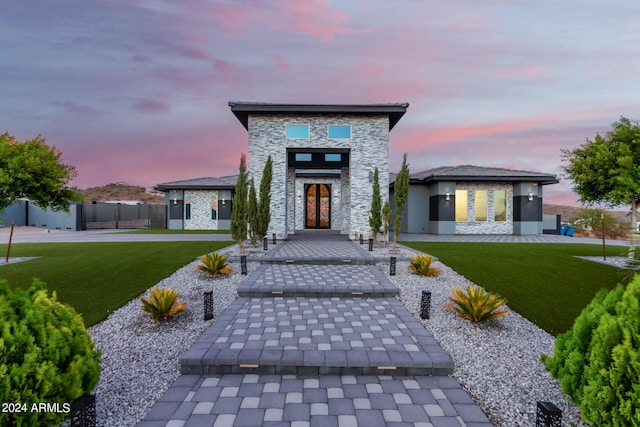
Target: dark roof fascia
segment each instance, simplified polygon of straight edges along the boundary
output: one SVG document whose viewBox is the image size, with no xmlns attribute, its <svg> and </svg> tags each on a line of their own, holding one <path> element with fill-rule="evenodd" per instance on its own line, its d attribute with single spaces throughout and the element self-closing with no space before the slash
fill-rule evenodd
<svg viewBox="0 0 640 427">
<path fill-rule="evenodd" d="M 161 184 L 154 187 L 154 190 L 159 191 L 182 190 L 222 190 L 235 189 L 235 185 L 222 185 L 184 184 Z"/>
<path fill-rule="evenodd" d="M 421 179 L 410 179 L 410 183 L 415 184 L 424 184 L 432 182 L 453 181 L 459 182 L 463 181 L 484 182 L 536 182 L 542 185 L 555 184 L 559 183 L 559 181 L 554 175 L 528 176 L 520 176 L 516 175 L 510 176 L 479 176 L 457 175 L 451 175 L 447 176 L 432 176 Z"/>
<path fill-rule="evenodd" d="M 329 114 L 358 115 L 389 115 L 389 131 L 393 128 L 406 112 L 409 103 L 380 104 L 282 104 L 239 102 L 229 102 L 230 109 L 248 131 L 248 116 L 251 114 L 289 114 L 306 115 Z"/>
</svg>

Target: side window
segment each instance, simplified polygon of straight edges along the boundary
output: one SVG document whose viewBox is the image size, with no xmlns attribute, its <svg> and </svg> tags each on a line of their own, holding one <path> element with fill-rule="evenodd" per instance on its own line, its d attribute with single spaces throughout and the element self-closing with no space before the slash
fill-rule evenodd
<svg viewBox="0 0 640 427">
<path fill-rule="evenodd" d="M 468 190 L 455 190 L 455 218 L 456 222 L 468 222 Z"/>
</svg>

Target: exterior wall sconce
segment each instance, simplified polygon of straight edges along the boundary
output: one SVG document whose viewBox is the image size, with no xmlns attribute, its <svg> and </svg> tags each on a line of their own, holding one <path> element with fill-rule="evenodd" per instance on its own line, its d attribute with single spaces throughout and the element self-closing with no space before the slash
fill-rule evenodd
<svg viewBox="0 0 640 427">
<path fill-rule="evenodd" d="M 533 201 L 533 194 L 534 193 L 530 192 L 528 194 L 528 199 L 529 201 Z"/>
<path fill-rule="evenodd" d="M 174 197 L 173 202 L 174 206 L 175 205 L 179 204 L 177 202 L 177 198 Z"/>
<path fill-rule="evenodd" d="M 445 194 L 445 201 L 450 201 L 450 194 L 451 193 L 447 192 Z"/>
<path fill-rule="evenodd" d="M 226 205 L 226 199 L 224 196 L 222 199 L 222 205 Z"/>
</svg>

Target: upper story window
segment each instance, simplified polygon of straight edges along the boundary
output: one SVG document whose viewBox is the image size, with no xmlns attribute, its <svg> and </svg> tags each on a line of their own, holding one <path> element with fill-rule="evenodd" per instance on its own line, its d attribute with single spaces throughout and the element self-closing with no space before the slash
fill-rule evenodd
<svg viewBox="0 0 640 427">
<path fill-rule="evenodd" d="M 351 125 L 328 125 L 328 138 L 333 139 L 351 139 Z"/>
<path fill-rule="evenodd" d="M 309 125 L 286 125 L 286 138 L 291 139 L 309 139 Z"/>
</svg>

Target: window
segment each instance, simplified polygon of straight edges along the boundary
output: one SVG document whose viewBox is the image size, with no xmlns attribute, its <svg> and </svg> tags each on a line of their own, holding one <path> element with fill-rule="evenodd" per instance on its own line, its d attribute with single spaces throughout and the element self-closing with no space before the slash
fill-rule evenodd
<svg viewBox="0 0 640 427">
<path fill-rule="evenodd" d="M 347 139 L 351 138 L 351 126 L 347 125 L 330 125 L 328 128 L 328 137 L 332 139 Z"/>
<path fill-rule="evenodd" d="M 507 209 L 506 190 L 494 190 L 494 220 L 497 222 L 502 222 L 507 220 Z"/>
<path fill-rule="evenodd" d="M 309 139 L 309 125 L 286 125 L 286 137 L 289 139 Z"/>
<path fill-rule="evenodd" d="M 312 154 L 310 153 L 295 153 L 295 160 L 298 161 L 311 161 L 312 159 Z"/>
<path fill-rule="evenodd" d="M 487 221 L 487 190 L 475 190 L 475 221 Z"/>
<path fill-rule="evenodd" d="M 212 220 L 216 220 L 217 218 L 217 211 L 218 203 L 217 198 L 213 198 L 211 202 L 211 218 Z"/>
<path fill-rule="evenodd" d="M 467 190 L 455 190 L 455 218 L 456 222 L 468 222 L 468 194 Z"/>
<path fill-rule="evenodd" d="M 191 218 L 191 205 L 190 200 L 186 200 L 185 205 L 185 218 L 186 220 L 190 220 Z"/>
<path fill-rule="evenodd" d="M 325 156 L 325 162 L 340 162 L 341 160 L 341 154 L 339 153 L 326 153 Z"/>
</svg>

